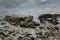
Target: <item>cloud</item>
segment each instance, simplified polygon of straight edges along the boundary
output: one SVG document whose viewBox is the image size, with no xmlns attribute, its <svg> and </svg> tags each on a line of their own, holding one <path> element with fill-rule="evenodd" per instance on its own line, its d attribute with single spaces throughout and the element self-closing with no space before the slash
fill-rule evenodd
<svg viewBox="0 0 60 40">
<path fill-rule="evenodd" d="M 46 2 L 48 0 L 39 0 L 42 2 Z"/>
<path fill-rule="evenodd" d="M 28 0 L 28 3 L 31 5 L 35 5 L 36 1 L 34 0 Z"/>
<path fill-rule="evenodd" d="M 35 0 L 28 0 L 28 2 L 33 3 L 35 3 Z"/>
</svg>

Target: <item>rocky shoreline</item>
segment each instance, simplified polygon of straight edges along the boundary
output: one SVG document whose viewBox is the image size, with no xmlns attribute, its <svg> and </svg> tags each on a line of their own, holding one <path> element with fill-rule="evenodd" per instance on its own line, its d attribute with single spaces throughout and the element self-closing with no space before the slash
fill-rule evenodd
<svg viewBox="0 0 60 40">
<path fill-rule="evenodd" d="M 60 21 L 58 18 L 60 18 L 60 14 L 42 14 L 44 15 L 40 15 L 38 18 L 40 21 L 40 23 L 38 23 L 32 20 L 34 19 L 33 16 L 29 15 L 31 16 L 20 17 L 18 16 L 12 17 L 14 16 L 10 16 L 8 15 L 3 18 L 3 20 L 9 23 L 11 25 L 4 25 L 6 24 L 4 23 L 1 24 L 6 26 L 4 26 L 0 27 L 0 40 L 60 40 L 60 26 L 58 25 L 60 25 L 59 21 Z"/>
</svg>

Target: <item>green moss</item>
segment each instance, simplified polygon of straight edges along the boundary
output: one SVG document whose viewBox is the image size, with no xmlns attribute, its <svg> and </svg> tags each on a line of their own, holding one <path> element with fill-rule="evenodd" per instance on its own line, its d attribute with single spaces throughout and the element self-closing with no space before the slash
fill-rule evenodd
<svg viewBox="0 0 60 40">
<path fill-rule="evenodd" d="M 25 23 L 32 22 L 33 20 L 33 16 L 29 15 L 31 16 L 29 16 L 25 19 Z"/>
</svg>

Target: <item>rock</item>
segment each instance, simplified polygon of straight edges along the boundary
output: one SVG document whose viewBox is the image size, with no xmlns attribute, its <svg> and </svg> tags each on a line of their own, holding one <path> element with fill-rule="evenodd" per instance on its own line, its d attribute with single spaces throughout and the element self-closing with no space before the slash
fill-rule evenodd
<svg viewBox="0 0 60 40">
<path fill-rule="evenodd" d="M 34 22 L 35 27 L 36 26 L 39 26 L 40 24 L 36 22 Z"/>
<path fill-rule="evenodd" d="M 35 34 L 38 35 L 42 36 L 42 32 L 38 32 L 38 33 Z"/>
<path fill-rule="evenodd" d="M 22 26 L 32 28 L 34 28 L 34 26 L 38 26 L 40 24 L 36 23 L 33 23 L 33 16 L 29 15 L 31 16 L 23 17 L 19 17 L 11 16 L 7 16 L 3 19 L 8 22 L 12 25 L 17 26 L 15 25 L 20 25 L 22 28 Z"/>
<path fill-rule="evenodd" d="M 5 16 L 4 20 L 9 21 L 15 22 L 16 21 L 22 21 L 27 17 L 24 17 L 20 16 L 22 17 L 16 16 L 6 15 L 8 16 Z"/>
<path fill-rule="evenodd" d="M 38 17 L 38 18 L 42 24 L 43 20 L 46 20 L 46 18 L 51 18 L 53 16 L 50 14 L 43 14 Z"/>
<path fill-rule="evenodd" d="M 4 32 L 0 32 L 0 35 L 4 35 L 2 36 L 7 37 L 8 35 L 7 33 L 7 36 Z"/>
<path fill-rule="evenodd" d="M 26 24 L 26 23 L 34 21 L 33 20 L 33 16 L 29 15 L 31 16 L 29 16 L 26 18 L 24 23 Z"/>
<path fill-rule="evenodd" d="M 26 17 L 17 17 L 7 16 L 3 19 L 13 25 L 15 25 L 18 24 L 16 25 L 20 24 L 20 22 L 25 20 Z"/>
<path fill-rule="evenodd" d="M 56 24 L 60 24 L 60 17 L 59 17 L 57 18 L 56 19 Z"/>
<path fill-rule="evenodd" d="M 5 21 L 9 21 L 11 18 L 11 16 L 5 16 L 4 19 Z"/>
<path fill-rule="evenodd" d="M 31 37 L 31 40 L 35 40 L 35 38 L 33 37 Z"/>
<path fill-rule="evenodd" d="M 47 27 L 47 29 L 50 29 L 50 27 Z"/>
<path fill-rule="evenodd" d="M 34 21 L 33 20 L 33 16 L 23 17 L 21 17 L 17 16 L 19 17 L 11 16 L 7 15 L 9 16 L 7 16 L 3 19 L 11 24 L 16 25 L 16 24 L 20 24 L 21 20 L 22 21 L 26 24 L 26 23 Z"/>
<path fill-rule="evenodd" d="M 43 14 L 38 17 L 39 19 L 42 18 L 51 18 L 53 16 L 50 14 Z"/>
<path fill-rule="evenodd" d="M 18 40 L 23 40 L 25 38 L 21 36 L 20 37 L 19 35 Z"/>
<path fill-rule="evenodd" d="M 51 35 L 47 32 L 45 32 L 44 36 L 47 38 Z"/>
<path fill-rule="evenodd" d="M 4 38 L 6 38 L 4 40 L 6 39 L 6 40 L 38 40 L 38 39 L 41 39 L 41 40 L 47 40 L 47 39 L 49 40 L 48 38 L 51 36 L 52 36 L 54 39 L 55 37 L 57 38 L 58 37 L 59 38 L 59 35 L 56 34 L 56 33 L 59 33 L 60 34 L 60 31 L 59 32 L 55 32 L 58 31 L 58 28 L 56 28 L 53 24 L 49 24 L 47 23 L 47 24 L 40 24 L 40 26 L 36 26 L 37 28 L 36 29 L 32 27 L 34 27 L 35 25 L 34 22 L 29 22 L 27 24 L 24 24 L 24 22 L 22 21 L 20 23 L 18 22 L 19 25 L 21 23 L 22 26 L 23 24 L 25 25 L 24 27 L 17 27 L 17 26 L 13 26 L 11 25 L 11 26 L 9 26 L 8 27 L 6 26 L 6 27 L 0 27 L 0 31 L 1 33 L 0 33 L 0 39 L 1 37 L 3 38 L 2 35 L 4 35 Z M 32 24 L 34 24 L 34 26 L 31 26 Z M 28 26 L 25 26 L 28 25 Z M 29 27 L 27 28 L 27 27 Z M 39 30 L 37 31 L 37 30 Z M 60 30 L 60 29 L 59 30 Z M 3 32 L 3 33 L 2 33 Z"/>
<path fill-rule="evenodd" d="M 9 23 L 12 25 L 16 26 L 16 23 L 14 21 L 13 23 Z"/>
<path fill-rule="evenodd" d="M 1 25 L 5 25 L 7 23 L 1 23 Z"/>
<path fill-rule="evenodd" d="M 2 40 L 1 37 L 0 40 Z"/>
<path fill-rule="evenodd" d="M 38 26 L 40 24 L 36 23 L 33 23 L 33 16 L 30 15 L 26 17 L 19 17 L 11 16 L 7 16 L 3 19 L 8 22 L 12 25 L 17 26 L 15 25 L 20 25 L 22 28 L 22 26 L 32 28 L 34 28 L 34 26 Z"/>
<path fill-rule="evenodd" d="M 58 20 L 55 18 L 60 18 L 60 14 L 44 14 L 42 15 L 41 15 L 37 18 L 39 19 L 41 23 L 45 23 L 45 21 L 49 21 L 47 22 L 51 23 L 55 25 L 59 23 L 55 20 Z"/>
<path fill-rule="evenodd" d="M 40 26 L 39 29 L 43 29 L 45 27 Z"/>
<path fill-rule="evenodd" d="M 28 37 L 33 34 L 27 34 L 26 37 Z"/>
<path fill-rule="evenodd" d="M 59 28 L 57 27 L 53 27 L 57 30 L 59 30 Z"/>
<path fill-rule="evenodd" d="M 3 21 L 0 22 L 0 27 L 3 27 L 11 25 L 7 22 L 3 20 Z"/>
<path fill-rule="evenodd" d="M 35 28 L 34 25 L 34 23 L 32 22 L 30 22 L 24 25 L 28 28 Z"/>
<path fill-rule="evenodd" d="M 23 21 L 21 21 L 20 24 L 21 27 L 25 27 L 25 25 Z"/>
<path fill-rule="evenodd" d="M 59 17 L 60 17 L 60 14 L 52 14 L 52 16 L 56 18 Z"/>
<path fill-rule="evenodd" d="M 0 19 L 0 21 L 3 21 L 3 19 Z"/>
<path fill-rule="evenodd" d="M 55 21 L 54 20 L 53 18 L 47 18 L 47 21 L 51 23 Z"/>
</svg>

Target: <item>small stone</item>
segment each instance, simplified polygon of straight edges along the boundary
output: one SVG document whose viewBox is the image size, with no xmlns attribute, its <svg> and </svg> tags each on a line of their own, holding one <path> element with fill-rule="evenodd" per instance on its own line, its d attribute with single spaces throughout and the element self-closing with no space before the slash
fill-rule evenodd
<svg viewBox="0 0 60 40">
<path fill-rule="evenodd" d="M 7 23 L 1 23 L 1 25 L 5 25 Z"/>
<path fill-rule="evenodd" d="M 50 23 L 54 22 L 53 21 L 53 19 L 51 18 L 49 19 L 48 17 L 47 21 Z"/>
<path fill-rule="evenodd" d="M 0 40 L 2 40 L 1 37 Z"/>
<path fill-rule="evenodd" d="M 19 36 L 19 38 L 24 38 L 21 36 Z"/>
<path fill-rule="evenodd" d="M 25 38 L 23 36 L 19 36 L 18 39 L 19 40 L 23 40 Z"/>
<path fill-rule="evenodd" d="M 40 33 L 36 33 L 36 35 L 40 35 L 41 37 L 42 33 L 43 32 L 38 32 Z"/>
<path fill-rule="evenodd" d="M 43 29 L 45 27 L 40 27 L 38 28 Z"/>
<path fill-rule="evenodd" d="M 35 28 L 34 25 L 34 23 L 30 22 L 25 25 L 25 26 L 29 28 Z"/>
<path fill-rule="evenodd" d="M 34 37 L 31 37 L 31 40 L 35 40 Z"/>
<path fill-rule="evenodd" d="M 50 29 L 50 27 L 47 27 L 47 29 Z"/>
<path fill-rule="evenodd" d="M 46 31 L 44 35 L 46 36 L 44 37 L 49 37 L 51 35 L 47 32 Z"/>
<path fill-rule="evenodd" d="M 36 22 L 34 22 L 35 27 L 36 26 L 39 26 L 40 24 Z"/>
<path fill-rule="evenodd" d="M 3 21 L 1 18 L 0 21 Z"/>
<path fill-rule="evenodd" d="M 57 27 L 53 27 L 57 30 L 59 30 L 59 28 Z"/>
<path fill-rule="evenodd" d="M 33 34 L 28 34 L 26 36 L 28 37 Z"/>
</svg>

